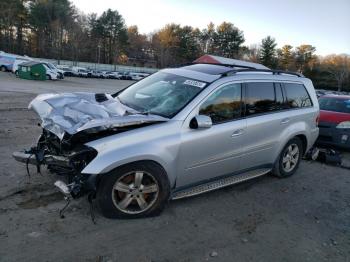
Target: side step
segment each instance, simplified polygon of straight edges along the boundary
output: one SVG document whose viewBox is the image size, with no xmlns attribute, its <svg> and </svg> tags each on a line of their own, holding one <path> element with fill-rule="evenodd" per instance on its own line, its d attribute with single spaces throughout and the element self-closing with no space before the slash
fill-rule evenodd
<svg viewBox="0 0 350 262">
<path fill-rule="evenodd" d="M 240 174 L 227 177 L 217 180 L 203 184 L 199 185 L 183 190 L 174 193 L 172 199 L 174 200 L 188 197 L 193 196 L 204 193 L 210 191 L 218 189 L 235 184 L 251 179 L 264 175 L 271 171 L 270 167 L 263 169 L 259 169 Z"/>
</svg>

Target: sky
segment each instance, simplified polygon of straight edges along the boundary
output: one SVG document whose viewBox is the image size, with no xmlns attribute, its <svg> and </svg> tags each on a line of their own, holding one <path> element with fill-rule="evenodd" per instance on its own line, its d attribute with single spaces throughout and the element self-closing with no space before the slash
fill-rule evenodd
<svg viewBox="0 0 350 262">
<path fill-rule="evenodd" d="M 320 55 L 350 53 L 350 0 L 247 0 L 147 0 L 71 0 L 76 7 L 85 13 L 95 13 L 100 14 L 109 8 L 116 10 L 122 15 L 127 26 L 137 25 L 141 33 L 151 33 L 169 23 L 174 23 L 196 27 L 203 29 L 211 22 L 217 25 L 224 21 L 232 23 L 245 33 L 245 45 L 259 44 L 263 38 L 269 35 L 275 38 L 279 47 L 288 44 L 295 46 L 303 44 L 310 44 L 316 47 L 316 53 Z"/>
</svg>

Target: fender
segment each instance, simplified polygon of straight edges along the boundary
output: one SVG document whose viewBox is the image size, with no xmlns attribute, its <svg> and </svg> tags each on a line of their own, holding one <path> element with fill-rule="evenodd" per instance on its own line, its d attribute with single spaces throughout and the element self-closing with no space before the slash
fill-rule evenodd
<svg viewBox="0 0 350 262">
<path fill-rule="evenodd" d="M 106 174 L 119 166 L 138 161 L 150 160 L 155 162 L 162 166 L 166 172 L 171 186 L 175 185 L 177 159 L 179 147 L 180 134 L 176 132 L 182 123 L 181 121 L 170 121 L 168 122 L 130 131 L 103 138 L 98 140 L 87 143 L 86 145 L 92 147 L 97 150 L 98 154 L 82 171 L 81 173 L 95 176 L 99 174 Z M 149 139 L 145 143 L 145 136 Z"/>
<path fill-rule="evenodd" d="M 309 148 L 309 140 L 310 134 L 306 131 L 310 129 L 309 128 L 305 123 L 300 121 L 301 122 L 297 122 L 290 125 L 280 134 L 279 139 L 282 142 L 279 145 L 278 149 L 274 158 L 275 159 L 277 159 L 281 153 L 286 144 L 293 138 L 299 135 L 301 135 L 305 136 L 307 143 L 306 149 L 307 148 Z"/>
</svg>

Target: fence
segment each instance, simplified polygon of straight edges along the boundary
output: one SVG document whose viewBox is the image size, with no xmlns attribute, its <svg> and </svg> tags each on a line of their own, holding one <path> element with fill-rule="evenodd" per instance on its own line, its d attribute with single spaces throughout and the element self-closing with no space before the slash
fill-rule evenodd
<svg viewBox="0 0 350 262">
<path fill-rule="evenodd" d="M 102 64 L 85 62 L 81 62 L 65 60 L 59 60 L 40 58 L 34 58 L 43 61 L 49 62 L 56 65 L 64 65 L 71 66 L 82 67 L 93 70 L 114 71 L 125 72 L 146 73 L 153 73 L 158 71 L 160 69 L 154 68 L 140 67 L 128 66 L 120 65 Z"/>
</svg>

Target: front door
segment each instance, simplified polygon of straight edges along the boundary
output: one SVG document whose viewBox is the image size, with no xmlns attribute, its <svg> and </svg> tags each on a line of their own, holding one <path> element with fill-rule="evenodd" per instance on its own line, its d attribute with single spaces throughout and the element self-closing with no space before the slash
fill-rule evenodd
<svg viewBox="0 0 350 262">
<path fill-rule="evenodd" d="M 183 187 L 212 179 L 224 175 L 228 175 L 240 170 L 240 161 L 242 153 L 241 141 L 245 134 L 246 124 L 246 119 L 241 119 L 242 103 L 242 89 L 241 84 L 231 83 L 220 87 L 213 92 L 208 97 L 198 108 L 199 115 L 206 115 L 211 117 L 213 123 L 212 127 L 205 129 L 190 129 L 187 123 L 183 127 L 182 140 L 179 157 L 177 187 Z"/>
</svg>

